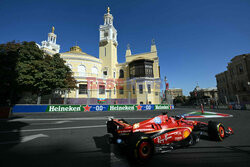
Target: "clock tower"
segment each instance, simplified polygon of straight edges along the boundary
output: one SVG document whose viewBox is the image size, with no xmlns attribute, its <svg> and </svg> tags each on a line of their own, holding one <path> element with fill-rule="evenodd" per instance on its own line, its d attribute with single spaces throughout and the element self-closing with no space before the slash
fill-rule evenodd
<svg viewBox="0 0 250 167">
<path fill-rule="evenodd" d="M 107 11 L 107 12 L 104 16 L 104 25 L 100 25 L 99 32 L 100 32 L 99 47 L 99 57 L 103 62 L 103 69 L 102 69 L 104 77 L 111 78 L 115 78 L 117 77 L 116 72 L 116 65 L 118 64 L 117 59 L 117 44 L 118 46 L 117 37 L 117 32 L 113 25 L 113 17 L 111 13 L 110 15 L 110 9 L 108 6 Z"/>
</svg>

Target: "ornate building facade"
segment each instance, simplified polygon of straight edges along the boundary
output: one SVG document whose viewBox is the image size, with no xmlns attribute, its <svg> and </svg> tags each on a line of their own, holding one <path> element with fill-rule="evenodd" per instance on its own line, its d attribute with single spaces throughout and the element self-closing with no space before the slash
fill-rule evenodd
<svg viewBox="0 0 250 167">
<path fill-rule="evenodd" d="M 56 44 L 56 40 L 57 36 L 54 32 L 54 27 L 52 28 L 52 32 L 48 34 L 48 40 L 42 42 L 42 46 L 38 45 L 42 50 L 51 55 L 58 53 L 66 61 L 66 65 L 70 67 L 77 82 L 78 89 L 69 92 L 64 95 L 68 98 L 82 98 L 93 99 L 95 100 L 100 98 L 118 100 L 122 101 L 122 99 L 127 100 L 127 103 L 148 104 L 160 104 L 160 75 L 159 60 L 155 43 L 152 39 L 152 42 L 150 52 L 136 54 L 132 54 L 129 45 L 128 45 L 125 56 L 127 61 L 123 63 L 118 63 L 117 58 L 117 48 L 118 44 L 117 39 L 117 31 L 113 24 L 113 17 L 108 7 L 107 13 L 104 16 L 104 24 L 99 26 L 99 32 L 100 36 L 99 41 L 99 58 L 95 57 L 83 52 L 79 46 L 72 46 L 68 52 L 60 53 L 60 45 Z"/>
<path fill-rule="evenodd" d="M 227 69 L 228 70 L 223 72 L 216 75 L 217 87 L 218 88 L 219 100 L 222 103 L 227 104 L 231 102 L 242 104 L 250 104 L 250 54 L 242 54 L 244 55 L 239 55 L 232 58 L 230 63 L 228 63 Z"/>
<path fill-rule="evenodd" d="M 183 90 L 180 88 L 173 88 L 171 89 L 167 89 L 166 91 L 167 95 L 171 95 L 172 99 L 174 99 L 179 96 L 183 96 Z"/>
<path fill-rule="evenodd" d="M 205 88 L 201 88 L 197 85 L 191 93 L 190 91 L 190 98 L 197 100 L 194 103 L 198 104 L 197 105 L 202 103 L 205 104 L 212 104 L 209 102 L 212 102 L 217 103 L 218 97 L 218 92 L 216 87 Z"/>
</svg>

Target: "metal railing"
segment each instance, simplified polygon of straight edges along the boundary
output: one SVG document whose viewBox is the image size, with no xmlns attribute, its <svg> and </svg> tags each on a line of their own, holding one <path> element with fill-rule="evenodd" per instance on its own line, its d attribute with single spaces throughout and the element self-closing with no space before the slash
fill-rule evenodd
<svg viewBox="0 0 250 167">
<path fill-rule="evenodd" d="M 102 78 L 107 79 L 107 75 L 92 73 L 85 73 L 77 72 L 73 72 L 73 76 L 79 78 L 93 77 L 98 78 Z"/>
<path fill-rule="evenodd" d="M 85 94 L 79 94 L 79 92 L 74 92 L 65 96 L 65 94 L 48 95 L 39 97 L 36 95 L 28 95 L 24 96 L 19 100 L 17 104 L 91 104 L 95 105 L 100 104 L 148 104 L 153 104 L 157 101 L 157 104 L 161 104 L 163 100 L 159 91 L 155 92 L 152 89 L 150 93 L 147 91 L 140 92 L 139 90 L 131 91 L 124 90 L 122 91 L 118 89 L 119 90 L 106 90 L 104 91 L 106 92 L 102 93 L 98 90 L 87 90 Z M 100 99 L 104 99 L 104 102 L 100 102 Z"/>
</svg>

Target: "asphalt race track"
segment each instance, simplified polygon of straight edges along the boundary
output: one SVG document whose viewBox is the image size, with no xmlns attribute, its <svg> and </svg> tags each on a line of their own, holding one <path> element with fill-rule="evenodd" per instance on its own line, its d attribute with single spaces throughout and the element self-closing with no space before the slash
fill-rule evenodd
<svg viewBox="0 0 250 167">
<path fill-rule="evenodd" d="M 227 166 L 237 166 L 241 167 L 250 166 L 250 111 L 232 111 L 220 110 L 218 111 L 212 110 L 216 112 L 227 113 L 234 115 L 230 118 L 213 118 L 213 120 L 220 121 L 226 126 L 230 126 L 234 129 L 235 134 L 221 142 L 210 141 L 205 135 L 199 143 L 191 147 L 175 150 L 169 153 L 155 155 L 149 161 L 144 164 L 138 164 L 131 162 L 123 152 L 117 146 L 108 144 L 106 140 L 107 136 L 105 123 L 108 117 L 112 116 L 116 118 L 123 118 L 132 124 L 157 115 L 162 112 L 150 111 L 124 112 L 97 112 L 75 113 L 22 113 L 14 114 L 10 120 L 0 120 L 0 167 L 21 166 L 50 167 L 66 167 L 75 166 L 79 167 L 100 166 L 123 167 L 130 166 L 172 166 L 176 167 L 183 166 L 200 166 L 204 167 Z M 169 111 L 168 115 L 178 115 L 196 110 L 194 109 L 181 108 Z M 206 119 L 201 120 L 206 122 Z"/>
</svg>

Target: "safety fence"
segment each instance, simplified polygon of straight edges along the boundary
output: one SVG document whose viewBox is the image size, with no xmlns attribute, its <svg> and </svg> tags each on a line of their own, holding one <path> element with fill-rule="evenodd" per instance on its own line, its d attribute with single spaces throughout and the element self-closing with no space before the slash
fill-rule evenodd
<svg viewBox="0 0 250 167">
<path fill-rule="evenodd" d="M 136 111 L 155 110 L 169 110 L 174 109 L 174 105 L 166 104 L 162 104 L 156 105 L 158 104 L 152 105 L 153 104 L 145 105 L 141 105 L 137 104 L 139 105 L 15 105 L 12 110 L 12 113 L 16 113 L 23 112 L 21 113 L 30 112 L 86 112 L 105 111 Z"/>
<path fill-rule="evenodd" d="M 229 105 L 204 105 L 204 109 L 214 109 L 229 110 L 250 110 L 250 104 L 231 104 Z M 192 105 L 187 106 L 183 105 L 175 105 L 176 107 L 181 108 L 193 108 L 200 109 L 201 107 L 200 105 L 190 106 Z"/>
</svg>

